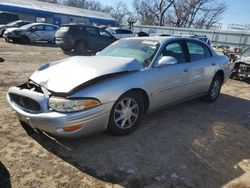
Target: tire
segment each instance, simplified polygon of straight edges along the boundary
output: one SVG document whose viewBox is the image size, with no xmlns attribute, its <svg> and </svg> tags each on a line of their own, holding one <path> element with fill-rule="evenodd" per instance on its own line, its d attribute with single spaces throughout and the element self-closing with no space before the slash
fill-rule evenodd
<svg viewBox="0 0 250 188">
<path fill-rule="evenodd" d="M 65 52 L 68 52 L 72 50 L 71 48 L 63 47 L 60 48 Z"/>
<path fill-rule="evenodd" d="M 218 75 L 215 75 L 212 81 L 209 89 L 207 94 L 204 98 L 203 97 L 204 101 L 209 102 L 214 102 L 218 97 L 219 96 L 222 84 L 222 80 L 221 76 L 217 74 Z"/>
<path fill-rule="evenodd" d="M 3 35 L 5 31 L 5 29 L 3 29 L 0 35 L 0 37 L 3 37 Z"/>
<path fill-rule="evenodd" d="M 122 95 L 115 103 L 112 108 L 109 119 L 108 130 L 111 134 L 119 136 L 121 136 L 129 134 L 135 131 L 139 125 L 141 121 L 142 115 L 144 110 L 143 107 L 143 103 L 142 96 L 133 90 Z"/>
<path fill-rule="evenodd" d="M 86 54 L 87 50 L 87 46 L 86 42 L 82 41 L 78 41 L 78 43 L 77 41 L 74 47 L 74 52 L 77 54 Z"/>
<path fill-rule="evenodd" d="M 11 42 L 10 41 L 8 37 L 4 37 L 5 42 L 7 43 Z"/>
</svg>

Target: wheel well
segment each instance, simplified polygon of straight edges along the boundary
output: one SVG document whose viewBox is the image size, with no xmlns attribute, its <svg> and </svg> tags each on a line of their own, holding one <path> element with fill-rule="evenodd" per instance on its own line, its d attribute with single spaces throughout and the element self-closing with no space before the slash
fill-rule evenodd
<svg viewBox="0 0 250 188">
<path fill-rule="evenodd" d="M 222 81 L 223 84 L 224 82 L 224 72 L 222 70 L 218 70 L 220 71 L 217 71 L 215 75 L 219 75 L 221 77 Z"/>
<path fill-rule="evenodd" d="M 145 90 L 139 88 L 136 88 L 129 90 L 126 92 L 133 91 L 134 91 L 141 95 L 142 95 L 143 99 L 144 108 L 144 112 L 146 112 L 148 110 L 149 104 L 149 97 Z"/>
</svg>

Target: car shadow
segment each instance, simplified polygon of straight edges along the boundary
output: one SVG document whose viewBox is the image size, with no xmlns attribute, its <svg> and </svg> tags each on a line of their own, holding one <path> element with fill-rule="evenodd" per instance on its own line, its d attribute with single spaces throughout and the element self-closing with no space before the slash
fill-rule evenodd
<svg viewBox="0 0 250 188">
<path fill-rule="evenodd" d="M 55 43 L 40 42 L 34 42 L 28 43 L 16 42 L 12 42 L 10 43 L 26 46 L 31 46 L 44 47 L 59 48 Z"/>
<path fill-rule="evenodd" d="M 4 166 L 2 162 L 0 160 L 0 187 L 5 188 L 11 188 L 10 175 L 8 169 Z"/>
<path fill-rule="evenodd" d="M 6 60 L 0 57 L 0 63 L 2 63 Z"/>
<path fill-rule="evenodd" d="M 118 137 L 103 133 L 82 138 L 72 139 L 52 138 L 43 134 L 38 134 L 28 127 L 24 126 L 28 134 L 33 138 L 47 150 L 53 153 L 81 171 L 102 180 L 119 184 L 126 187 L 136 187 L 136 188 L 149 186 L 160 187 L 189 187 L 218 188 L 235 178 L 241 176 L 245 171 L 236 165 L 244 159 L 249 158 L 250 150 L 249 146 L 250 140 L 250 101 L 228 95 L 221 94 L 218 100 L 213 103 L 205 103 L 198 99 L 194 100 L 146 115 L 143 120 L 139 129 L 129 136 Z"/>
</svg>

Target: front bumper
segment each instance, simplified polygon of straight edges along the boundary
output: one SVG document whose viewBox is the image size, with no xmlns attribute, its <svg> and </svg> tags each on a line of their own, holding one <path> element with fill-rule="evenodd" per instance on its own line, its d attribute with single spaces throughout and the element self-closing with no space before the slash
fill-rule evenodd
<svg viewBox="0 0 250 188">
<path fill-rule="evenodd" d="M 17 116 L 19 120 L 26 123 L 34 129 L 38 129 L 56 136 L 67 137 L 75 137 L 87 135 L 96 132 L 104 131 L 107 127 L 110 111 L 112 107 L 113 103 L 103 104 L 97 107 L 90 109 L 78 112 L 65 113 L 61 113 L 53 111 L 49 111 L 47 105 L 48 97 L 41 93 L 36 92 L 26 89 L 21 89 L 17 87 L 10 88 L 7 96 L 7 100 Z M 41 107 L 41 113 L 34 113 L 27 111 L 21 107 L 17 105 L 14 101 L 12 101 L 10 97 L 9 93 L 31 98 L 39 103 Z M 64 127 L 70 127 L 76 125 L 82 125 L 82 127 L 76 131 L 68 132 L 63 130 Z"/>
</svg>

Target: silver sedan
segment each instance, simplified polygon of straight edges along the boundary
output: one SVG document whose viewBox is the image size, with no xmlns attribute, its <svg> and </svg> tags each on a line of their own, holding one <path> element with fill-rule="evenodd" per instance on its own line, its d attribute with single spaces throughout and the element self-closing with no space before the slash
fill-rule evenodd
<svg viewBox="0 0 250 188">
<path fill-rule="evenodd" d="M 115 42 L 100 52 L 95 56 L 86 57 L 76 56 L 45 65 L 36 70 L 26 83 L 15 87 L 10 87 L 7 97 L 8 101 L 20 121 L 25 123 L 32 127 L 54 135 L 66 137 L 72 137 L 86 135 L 95 132 L 106 130 L 115 135 L 125 135 L 134 131 L 139 125 L 143 114 L 157 110 L 161 108 L 198 97 L 203 97 L 205 101 L 212 102 L 216 100 L 219 95 L 222 84 L 226 82 L 230 73 L 229 62 L 225 56 L 219 56 L 206 44 L 198 40 L 178 37 L 147 37 L 143 38 L 133 38 L 123 39 Z"/>
</svg>

